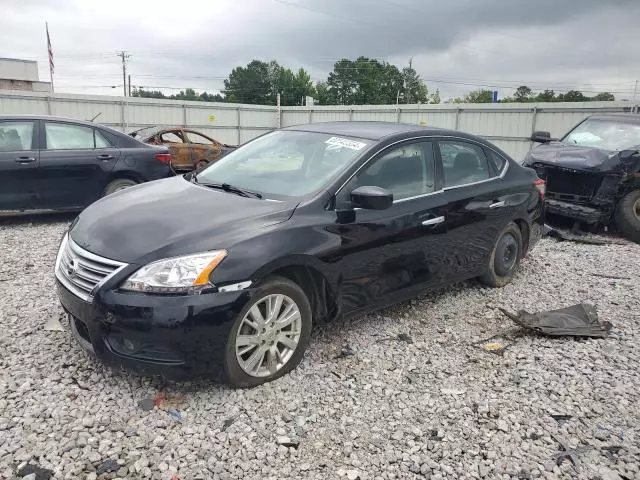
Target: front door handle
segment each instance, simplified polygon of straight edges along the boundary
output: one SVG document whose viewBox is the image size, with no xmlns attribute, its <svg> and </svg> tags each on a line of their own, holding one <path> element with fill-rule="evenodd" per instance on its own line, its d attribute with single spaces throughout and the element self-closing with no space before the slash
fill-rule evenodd
<svg viewBox="0 0 640 480">
<path fill-rule="evenodd" d="M 430 218 L 430 219 L 422 221 L 422 225 L 425 226 L 430 226 L 439 224 L 444 222 L 445 221 L 445 217 L 444 216 L 440 216 L 438 217 Z"/>
<path fill-rule="evenodd" d="M 99 154 L 97 158 L 103 161 L 110 160 L 114 158 L 113 155 L 107 154 L 101 154 L 100 156 Z"/>
<path fill-rule="evenodd" d="M 36 159 L 34 157 L 22 156 L 21 157 L 17 157 L 15 160 L 15 162 L 23 164 L 35 162 Z"/>
<path fill-rule="evenodd" d="M 501 201 L 490 204 L 489 207 L 490 209 L 494 209 L 503 207 L 507 204 L 506 203 L 505 201 Z"/>
</svg>

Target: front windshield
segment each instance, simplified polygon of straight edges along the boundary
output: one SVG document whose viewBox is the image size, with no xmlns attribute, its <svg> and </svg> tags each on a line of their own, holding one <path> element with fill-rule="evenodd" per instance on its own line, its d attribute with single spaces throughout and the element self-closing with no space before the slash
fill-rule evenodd
<svg viewBox="0 0 640 480">
<path fill-rule="evenodd" d="M 346 169 L 352 162 L 371 142 L 367 140 L 313 132 L 293 131 L 284 130 L 269 133 L 230 153 L 201 172 L 197 176 L 198 183 L 228 184 L 241 189 L 259 193 L 266 197 L 291 197 L 302 196 L 315 192 Z"/>
<path fill-rule="evenodd" d="M 567 135 L 562 141 L 569 144 L 587 147 L 593 147 L 606 150 L 615 151 L 629 149 L 640 145 L 640 124 L 618 122 L 610 120 L 592 119 L 587 119 Z"/>
</svg>

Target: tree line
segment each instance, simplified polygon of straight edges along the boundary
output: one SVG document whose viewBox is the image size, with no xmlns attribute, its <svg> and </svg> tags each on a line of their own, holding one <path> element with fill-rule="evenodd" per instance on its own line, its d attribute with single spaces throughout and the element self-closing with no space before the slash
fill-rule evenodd
<svg viewBox="0 0 640 480">
<path fill-rule="evenodd" d="M 187 88 L 174 95 L 165 95 L 161 90 L 149 90 L 139 87 L 133 89 L 131 96 L 149 98 L 163 98 L 181 100 L 269 105 L 276 105 L 280 93 L 280 104 L 284 106 L 305 105 L 305 97 L 313 97 L 316 103 L 322 105 L 376 105 L 429 103 L 436 104 L 441 102 L 439 90 L 430 93 L 426 84 L 410 63 L 407 67 L 400 68 L 387 62 L 360 56 L 357 60 L 342 59 L 336 62 L 325 81 L 313 82 L 309 73 L 303 68 L 295 71 L 280 65 L 274 60 L 268 62 L 253 60 L 245 66 L 235 67 L 224 81 L 224 88 L 221 93 L 196 93 L 194 89 Z M 537 93 L 527 86 L 519 86 L 512 97 L 503 98 L 498 102 L 561 102 L 612 101 L 616 98 L 610 93 L 606 92 L 590 97 L 576 90 L 556 94 L 552 89 Z M 450 101 L 454 103 L 493 103 L 493 91 L 480 88 Z"/>
</svg>

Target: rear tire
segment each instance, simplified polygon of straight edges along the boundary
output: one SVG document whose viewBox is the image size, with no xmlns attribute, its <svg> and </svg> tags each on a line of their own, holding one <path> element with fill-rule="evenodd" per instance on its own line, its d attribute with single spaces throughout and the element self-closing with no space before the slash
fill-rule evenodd
<svg viewBox="0 0 640 480">
<path fill-rule="evenodd" d="M 627 238 L 637 243 L 640 243 L 640 190 L 634 190 L 622 198 L 616 207 L 615 218 L 616 225 L 622 234 Z"/>
<path fill-rule="evenodd" d="M 117 179 L 110 182 L 105 189 L 103 196 L 106 196 L 129 187 L 137 185 L 136 181 L 129 179 Z"/>
<path fill-rule="evenodd" d="M 286 278 L 278 276 L 273 276 L 266 279 L 258 288 L 250 300 L 236 318 L 229 334 L 225 350 L 224 367 L 227 383 L 233 387 L 242 388 L 254 387 L 281 377 L 295 368 L 301 361 L 308 345 L 312 328 L 312 315 L 310 303 L 304 292 L 297 284 Z M 269 308 L 273 309 L 274 315 L 269 319 Z M 256 308 L 260 314 L 256 317 L 254 313 Z"/>
<path fill-rule="evenodd" d="M 518 267 L 523 254 L 523 245 L 522 234 L 519 228 L 514 222 L 510 222 L 500 234 L 492 251 L 487 271 L 480 277 L 480 281 L 485 284 L 492 287 L 502 287 L 510 283 Z"/>
</svg>

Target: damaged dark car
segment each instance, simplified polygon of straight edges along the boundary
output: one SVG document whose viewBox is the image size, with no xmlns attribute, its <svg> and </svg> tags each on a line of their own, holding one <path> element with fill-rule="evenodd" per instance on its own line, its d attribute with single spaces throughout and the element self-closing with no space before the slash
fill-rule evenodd
<svg viewBox="0 0 640 480">
<path fill-rule="evenodd" d="M 553 140 L 548 132 L 535 132 L 531 139 L 542 144 L 531 150 L 524 161 L 524 165 L 535 169 L 539 177 L 546 181 L 546 208 L 548 213 L 566 217 L 595 228 L 613 225 L 627 238 L 640 244 L 640 116 L 632 114 L 590 116 L 576 126 L 560 140 Z"/>
</svg>

